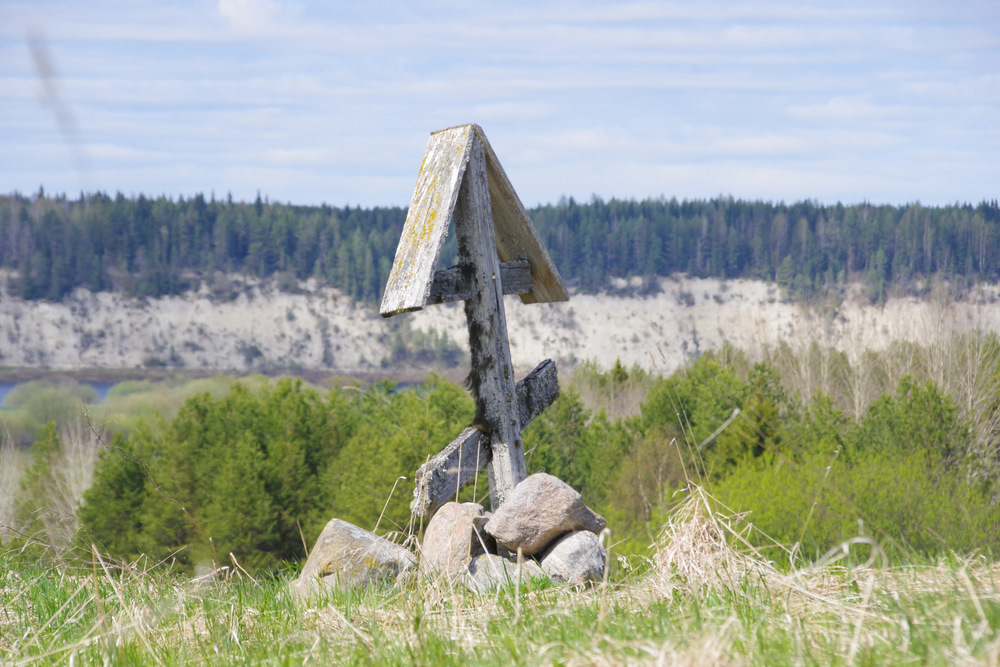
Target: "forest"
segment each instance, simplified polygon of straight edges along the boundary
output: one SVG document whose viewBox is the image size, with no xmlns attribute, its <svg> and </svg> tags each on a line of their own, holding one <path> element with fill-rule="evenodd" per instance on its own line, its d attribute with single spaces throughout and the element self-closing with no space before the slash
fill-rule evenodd
<svg viewBox="0 0 1000 667">
<path fill-rule="evenodd" d="M 613 278 L 643 278 L 644 289 L 657 289 L 654 278 L 679 272 L 698 277 L 751 278 L 777 281 L 789 294 L 804 298 L 849 282 L 863 282 L 872 301 L 883 300 L 890 289 L 919 294 L 936 278 L 958 286 L 1000 280 L 1000 207 L 996 200 L 936 207 L 860 204 L 823 205 L 808 201 L 790 204 L 717 198 L 709 200 L 646 199 L 604 201 L 595 196 L 588 204 L 564 198 L 558 204 L 533 207 L 529 212 L 566 284 L 589 293 L 611 288 Z M 0 196 L 0 268 L 9 270 L 8 292 L 29 300 L 59 300 L 78 287 L 93 291 L 114 290 L 138 297 L 157 297 L 197 288 L 219 272 L 276 278 L 279 289 L 295 290 L 299 280 L 315 279 L 358 300 L 375 301 L 381 296 L 407 211 L 401 207 L 300 206 L 261 200 L 247 204 L 197 195 L 187 198 L 84 194 L 75 199 L 38 194 Z M 444 265 L 452 264 L 456 251 L 454 235 L 449 235 L 441 258 Z"/>
</svg>

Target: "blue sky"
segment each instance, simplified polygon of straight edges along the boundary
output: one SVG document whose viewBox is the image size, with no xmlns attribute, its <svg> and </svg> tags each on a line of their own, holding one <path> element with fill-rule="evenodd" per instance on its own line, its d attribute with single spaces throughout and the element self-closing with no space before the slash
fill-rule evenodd
<svg viewBox="0 0 1000 667">
<path fill-rule="evenodd" d="M 299 204 L 407 205 L 430 130 L 467 122 L 481 124 L 526 206 L 557 201 L 562 196 L 706 198 L 722 194 L 746 199 L 939 204 L 1000 198 L 1000 1 L 662 2 L 326 2 L 255 0 L 104 1 L 0 0 L 0 192 L 79 194 L 80 190 L 188 197 L 199 192 L 249 201 L 257 194 Z"/>
</svg>

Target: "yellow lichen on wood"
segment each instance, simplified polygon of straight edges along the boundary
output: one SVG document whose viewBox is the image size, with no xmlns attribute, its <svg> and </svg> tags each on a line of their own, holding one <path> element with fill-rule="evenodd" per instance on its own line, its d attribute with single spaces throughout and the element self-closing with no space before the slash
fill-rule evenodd
<svg viewBox="0 0 1000 667">
<path fill-rule="evenodd" d="M 431 134 L 420 169 L 403 232 L 387 285 L 380 311 L 384 316 L 421 308 L 426 304 L 438 257 L 445 238 L 467 158 L 466 144 L 472 139 L 469 125 Z"/>
</svg>

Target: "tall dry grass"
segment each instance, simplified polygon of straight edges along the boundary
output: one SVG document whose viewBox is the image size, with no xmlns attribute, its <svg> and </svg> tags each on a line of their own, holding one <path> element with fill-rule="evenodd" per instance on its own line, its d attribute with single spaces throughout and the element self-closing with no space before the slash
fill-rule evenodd
<svg viewBox="0 0 1000 667">
<path fill-rule="evenodd" d="M 668 518 L 654 547 L 646 594 L 656 595 L 680 612 L 693 603 L 705 617 L 715 614 L 721 661 L 736 664 L 778 661 L 784 663 L 902 664 L 911 662 L 1000 665 L 1000 566 L 983 557 L 950 557 L 934 562 L 891 567 L 882 546 L 867 536 L 847 540 L 812 563 L 802 563 L 792 572 L 780 570 L 745 539 L 755 528 L 747 517 L 731 513 L 700 487 L 692 487 L 686 500 Z M 754 654 L 754 647 L 767 640 L 780 648 L 775 653 Z M 775 635 L 765 639 L 760 627 L 747 626 L 747 619 L 771 625 Z"/>
<path fill-rule="evenodd" d="M 26 466 L 25 458 L 14 446 L 3 429 L 0 433 L 0 545 L 6 545 L 19 525 L 16 517 L 16 509 L 22 475 Z"/>
<path fill-rule="evenodd" d="M 8 443 L 1 451 L 0 490 L 0 527 L 8 540 L 15 533 L 44 546 L 58 556 L 70 550 L 79 527 L 79 521 L 76 514 L 85 492 L 92 485 L 94 468 L 102 443 L 99 434 L 93 430 L 88 419 L 81 415 L 68 421 L 58 428 L 58 445 L 53 452 L 33 457 L 30 463 L 23 461 L 25 457 Z"/>
</svg>

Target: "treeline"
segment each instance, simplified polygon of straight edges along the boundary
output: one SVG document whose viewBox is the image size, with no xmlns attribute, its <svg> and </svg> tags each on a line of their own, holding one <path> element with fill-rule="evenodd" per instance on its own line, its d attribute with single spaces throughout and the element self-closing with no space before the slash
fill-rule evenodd
<svg viewBox="0 0 1000 667">
<path fill-rule="evenodd" d="M 647 288 L 655 287 L 654 277 L 683 272 L 696 277 L 773 279 L 790 291 L 804 296 L 848 282 L 865 281 L 873 298 L 882 298 L 891 286 L 913 291 L 935 277 L 962 284 L 1000 280 L 1000 207 L 996 200 L 937 207 L 858 204 L 829 206 L 807 201 L 789 205 L 722 198 L 687 201 L 661 199 L 603 201 L 597 197 L 585 205 L 569 199 L 529 211 L 565 282 L 586 291 L 609 289 L 612 278 L 642 277 Z M 198 287 L 217 272 L 241 273 L 260 278 L 276 277 L 280 289 L 295 289 L 296 281 L 314 278 L 359 300 L 378 300 L 389 272 L 406 214 L 402 207 L 370 208 L 290 205 L 258 200 L 249 204 L 198 196 L 175 199 L 81 194 L 80 198 L 48 197 L 41 190 L 36 196 L 0 196 L 0 267 L 16 272 L 7 289 L 21 298 L 59 300 L 79 286 L 95 291 L 117 290 L 136 296 L 158 297 Z M 454 234 L 449 236 L 442 257 L 446 265 L 455 258 Z"/>
<path fill-rule="evenodd" d="M 0 197 L 0 267 L 17 271 L 18 278 L 7 285 L 10 292 L 26 299 L 59 300 L 79 286 L 94 291 L 116 290 L 135 296 L 159 297 L 198 288 L 202 281 L 210 281 L 215 272 L 240 273 L 260 278 L 278 276 L 281 288 L 294 289 L 296 279 L 316 278 L 358 299 L 376 299 L 389 272 L 406 213 L 402 208 L 303 207 L 262 202 L 260 198 L 251 204 L 215 200 L 199 195 L 189 199 L 111 197 L 100 193 L 75 199 L 36 197 Z"/>
<path fill-rule="evenodd" d="M 578 205 L 572 199 L 532 210 L 532 216 L 561 272 L 585 290 L 601 290 L 608 286 L 610 277 L 666 276 L 678 271 L 699 277 L 772 279 L 805 297 L 822 288 L 861 280 L 873 287 L 873 296 L 883 296 L 889 285 L 912 289 L 919 280 L 935 277 L 972 282 L 1000 280 L 1000 207 L 996 201 L 940 207 L 874 205 L 868 204 L 826 206 L 807 201 L 790 205 L 719 198 L 706 201 L 653 200 L 604 202 L 596 198 L 590 204 Z"/>
</svg>

